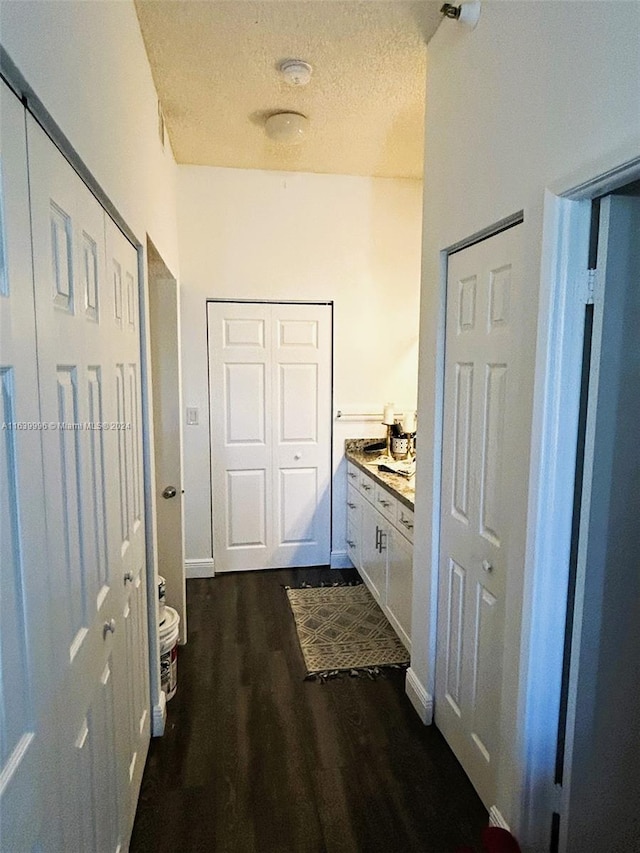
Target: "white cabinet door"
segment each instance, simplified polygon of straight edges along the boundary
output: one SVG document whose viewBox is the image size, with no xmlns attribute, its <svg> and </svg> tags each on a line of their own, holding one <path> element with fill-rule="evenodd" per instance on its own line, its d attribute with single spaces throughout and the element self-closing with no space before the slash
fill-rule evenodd
<svg viewBox="0 0 640 853">
<path fill-rule="evenodd" d="M 59 850 L 64 846 L 58 834 L 59 822 L 55 728 L 56 716 L 51 704 L 55 681 L 52 666 L 50 599 L 46 562 L 45 509 L 42 481 L 41 433 L 35 428 L 40 420 L 37 392 L 38 386 L 29 211 L 24 111 L 18 100 L 0 83 L 0 316 L 0 620 L 2 635 L 0 646 L 0 846 L 8 851 Z"/>
<path fill-rule="evenodd" d="M 397 633 L 409 651 L 411 650 L 412 577 L 413 569 L 413 549 L 411 544 L 393 528 L 389 528 L 387 566 L 387 613 Z"/>
<path fill-rule="evenodd" d="M 329 564 L 330 556 L 331 469 L 330 464 L 331 418 L 331 307 L 320 305 L 211 302 L 208 307 L 208 328 L 210 376 L 210 409 L 214 530 L 214 559 L 216 572 Z"/>
<path fill-rule="evenodd" d="M 388 537 L 388 525 L 383 518 L 367 501 L 363 501 L 362 508 L 361 551 L 361 563 L 360 570 L 365 582 L 380 606 L 384 607 L 386 600 L 386 541 Z"/>
<path fill-rule="evenodd" d="M 494 804 L 500 740 L 499 722 L 502 685 L 502 657 L 505 620 L 505 590 L 507 573 L 522 572 L 522 561 L 510 551 L 510 541 L 526 522 L 526 494 L 519 486 L 518 472 L 526 469 L 529 433 L 522 407 L 513 404 L 524 370 L 531 366 L 533 354 L 518 352 L 519 296 L 521 285 L 521 226 L 515 227 L 449 257 L 446 333 L 444 425 L 435 720 L 488 808 Z"/>
</svg>

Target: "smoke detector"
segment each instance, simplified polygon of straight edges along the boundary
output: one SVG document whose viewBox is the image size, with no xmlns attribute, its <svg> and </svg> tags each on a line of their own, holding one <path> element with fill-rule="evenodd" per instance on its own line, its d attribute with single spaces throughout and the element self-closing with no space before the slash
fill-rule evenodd
<svg viewBox="0 0 640 853">
<path fill-rule="evenodd" d="M 289 59 L 280 63 L 279 69 L 286 83 L 293 87 L 301 87 L 305 86 L 310 82 L 312 71 L 312 66 L 308 63 L 302 60 L 296 59 Z"/>
</svg>

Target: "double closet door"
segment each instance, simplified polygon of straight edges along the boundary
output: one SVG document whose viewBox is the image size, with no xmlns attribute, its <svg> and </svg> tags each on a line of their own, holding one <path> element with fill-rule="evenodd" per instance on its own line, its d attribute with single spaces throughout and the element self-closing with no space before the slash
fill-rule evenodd
<svg viewBox="0 0 640 853">
<path fill-rule="evenodd" d="M 137 254 L 50 140 L 3 84 L 1 92 L 2 250 L 0 257 L 0 375 L 2 410 L 0 474 L 3 485 L 0 587 L 2 630 L 0 649 L 0 844 L 6 850 L 118 851 L 127 847 L 149 739 L 148 650 L 146 610 Z"/>
<path fill-rule="evenodd" d="M 318 304 L 213 302 L 208 302 L 208 325 L 214 553 L 215 572 L 329 564 L 330 560 L 331 461 L 331 306 Z"/>
</svg>

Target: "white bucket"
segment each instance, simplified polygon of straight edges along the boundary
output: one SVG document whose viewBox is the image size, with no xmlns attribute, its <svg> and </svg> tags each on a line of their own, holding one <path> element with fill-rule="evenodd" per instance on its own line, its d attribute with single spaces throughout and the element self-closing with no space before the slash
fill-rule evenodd
<svg viewBox="0 0 640 853">
<path fill-rule="evenodd" d="M 166 585 L 165 578 L 161 576 L 158 576 L 158 587 L 159 609 L 159 624 L 164 624 L 166 617 L 165 609 L 166 605 Z"/>
<path fill-rule="evenodd" d="M 180 618 L 177 612 L 170 606 L 166 606 L 165 611 L 166 619 L 159 629 L 161 680 L 161 688 L 166 694 L 167 701 L 171 699 L 175 694 L 177 687 L 177 644 L 179 633 L 179 624 Z"/>
</svg>

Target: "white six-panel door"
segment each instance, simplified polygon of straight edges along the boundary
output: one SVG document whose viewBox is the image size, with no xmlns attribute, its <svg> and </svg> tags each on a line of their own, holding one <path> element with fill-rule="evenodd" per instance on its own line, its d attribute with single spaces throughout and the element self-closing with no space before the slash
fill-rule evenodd
<svg viewBox="0 0 640 853">
<path fill-rule="evenodd" d="M 511 473 L 527 455 L 528 433 L 521 409 L 513 403 L 524 362 L 518 351 L 518 296 L 521 285 L 521 226 L 517 226 L 449 257 L 445 355 L 445 389 L 435 719 L 487 807 L 493 806 L 498 764 L 503 641 L 505 621 L 505 590 L 508 573 L 521 572 L 523 567 L 515 563 L 508 547 L 516 524 L 524 524 L 523 490 L 511 490 Z"/>
<path fill-rule="evenodd" d="M 331 308 L 324 305 L 209 302 L 208 322 L 214 549 L 215 571 L 225 571 L 329 564 L 330 553 L 331 457 Z"/>
<path fill-rule="evenodd" d="M 119 582 L 118 616 L 122 629 L 115 634 L 118 659 L 115 684 L 119 694 L 118 711 L 119 788 L 123 800 L 122 831 L 126 838 L 132 827 L 150 736 L 147 613 L 145 528 L 144 521 L 140 347 L 137 253 L 110 218 L 105 215 L 106 266 L 107 270 L 105 300 L 114 328 L 107 332 L 109 354 L 106 359 L 112 373 L 111 386 L 114 393 L 112 416 L 118 424 L 125 423 L 126 429 L 116 429 L 110 455 L 112 473 L 117 482 L 118 497 L 111 506 L 110 553 L 114 574 Z"/>
<path fill-rule="evenodd" d="M 130 828 L 148 741 L 149 731 L 143 511 L 137 254 L 39 127 L 29 119 L 28 134 L 41 419 L 49 428 L 42 432 L 48 551 L 48 572 L 52 584 L 48 609 L 52 617 L 57 695 L 54 711 L 58 716 L 65 843 L 68 850 L 117 851 Z"/>
<path fill-rule="evenodd" d="M 137 254 L 38 125 L 27 117 L 20 103 L 2 87 L 2 216 L 0 264 L 0 316 L 3 337 L 0 364 L 2 512 L 0 722 L 0 847 L 9 850 L 117 851 L 127 846 L 149 738 L 148 653 L 146 607 Z"/>
<path fill-rule="evenodd" d="M 59 808 L 56 768 L 56 729 L 51 704 L 56 685 L 51 644 L 51 623 L 41 451 L 39 424 L 38 386 L 29 211 L 26 141 L 24 109 L 15 97 L 0 82 L 0 340 L 0 836 L 0 849 L 9 851 L 62 849 L 63 845 L 56 830 Z"/>
</svg>

